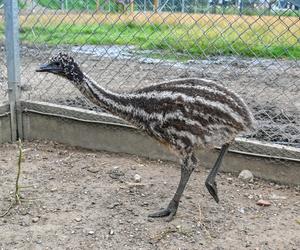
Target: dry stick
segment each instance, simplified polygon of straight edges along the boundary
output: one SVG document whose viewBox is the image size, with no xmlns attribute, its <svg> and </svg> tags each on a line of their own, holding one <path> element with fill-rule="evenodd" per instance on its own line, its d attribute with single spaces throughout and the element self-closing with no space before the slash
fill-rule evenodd
<svg viewBox="0 0 300 250">
<path fill-rule="evenodd" d="M 15 187 L 15 202 L 16 204 L 20 204 L 21 202 L 21 198 L 19 192 L 20 189 L 19 185 L 19 181 L 21 172 L 21 165 L 23 157 L 22 143 L 20 138 L 18 141 L 19 156 L 18 159 L 18 164 L 17 175 Z"/>
<path fill-rule="evenodd" d="M 9 207 L 4 213 L 0 215 L 0 219 L 2 217 L 5 217 L 9 212 L 11 210 L 15 203 L 16 202 L 12 201 Z"/>
<path fill-rule="evenodd" d="M 21 139 L 18 140 L 18 145 L 19 153 L 17 167 L 17 174 L 15 186 L 15 199 L 11 201 L 11 203 L 9 207 L 4 213 L 0 215 L 0 218 L 6 216 L 10 211 L 13 207 L 15 205 L 17 205 L 21 203 L 22 197 L 21 197 L 19 192 L 20 190 L 19 181 L 21 173 L 21 167 L 23 156 L 23 152 Z"/>
<path fill-rule="evenodd" d="M 208 229 L 207 231 L 207 229 L 204 222 L 203 223 L 203 218 L 201 206 L 199 203 L 198 207 L 199 205 L 199 224 L 204 231 L 207 235 L 210 241 L 211 239 L 212 241 L 212 237 L 209 231 Z"/>
</svg>

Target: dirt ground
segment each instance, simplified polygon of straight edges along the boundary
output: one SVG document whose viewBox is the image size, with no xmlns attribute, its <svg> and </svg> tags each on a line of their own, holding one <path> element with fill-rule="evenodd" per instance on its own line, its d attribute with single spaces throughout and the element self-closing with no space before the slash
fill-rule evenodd
<svg viewBox="0 0 300 250">
<path fill-rule="evenodd" d="M 182 199 L 177 215 L 173 221 L 168 223 L 161 219 L 150 219 L 146 215 L 167 204 L 176 188 L 180 172 L 176 163 L 152 161 L 134 156 L 92 151 L 65 146 L 51 142 L 36 141 L 25 143 L 23 147 L 25 156 L 21 178 L 21 186 L 31 186 L 21 190 L 21 195 L 27 200 L 12 209 L 9 214 L 0 219 L 0 249 L 135 249 L 257 249 L 261 250 L 270 249 L 300 249 L 300 187 L 288 187 L 257 179 L 247 184 L 231 174 L 220 174 L 217 178 L 221 203 L 216 204 L 204 187 L 204 181 L 208 171 L 200 167 L 192 176 Z M 17 146 L 12 144 L 0 145 L 0 170 L 1 176 L 0 213 L 4 212 L 10 203 L 10 198 L 13 194 L 16 174 Z M 271 201 L 271 206 L 261 207 L 255 203 L 260 199 Z M 135 183 L 132 178 L 137 174 L 141 176 L 141 183 Z"/>
</svg>

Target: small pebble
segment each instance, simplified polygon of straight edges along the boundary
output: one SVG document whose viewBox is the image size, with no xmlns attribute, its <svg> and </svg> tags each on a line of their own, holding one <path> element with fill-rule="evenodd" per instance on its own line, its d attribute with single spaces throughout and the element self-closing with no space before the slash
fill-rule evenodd
<svg viewBox="0 0 300 250">
<path fill-rule="evenodd" d="M 109 209 L 113 209 L 118 206 L 121 205 L 117 202 L 115 203 L 110 204 L 106 207 Z"/>
<path fill-rule="evenodd" d="M 254 177 L 251 171 L 247 170 L 242 170 L 239 175 L 238 178 L 244 180 L 242 181 L 253 182 L 253 179 Z"/>
<path fill-rule="evenodd" d="M 149 217 L 147 218 L 148 222 L 154 222 L 154 219 Z"/>
<path fill-rule="evenodd" d="M 22 226 L 27 226 L 29 225 L 25 222 L 23 221 L 19 224 Z"/>
<path fill-rule="evenodd" d="M 134 177 L 134 182 L 136 183 L 140 183 L 141 181 L 141 176 L 137 174 L 135 174 Z"/>
<path fill-rule="evenodd" d="M 245 213 L 245 212 L 244 208 L 239 208 L 239 212 L 243 214 Z"/>
<path fill-rule="evenodd" d="M 80 222 L 82 219 L 80 217 L 76 217 L 75 220 L 76 222 Z"/>
<path fill-rule="evenodd" d="M 284 200 L 288 198 L 285 196 L 279 196 L 275 194 L 272 194 L 269 198 L 273 200 Z"/>
<path fill-rule="evenodd" d="M 229 184 L 230 182 L 230 185 L 233 181 L 233 178 L 229 177 L 227 178 L 226 178 Z"/>
<path fill-rule="evenodd" d="M 98 167 L 91 167 L 86 170 L 89 172 L 94 173 L 98 173 L 100 171 Z"/>
<path fill-rule="evenodd" d="M 39 219 L 38 217 L 34 217 L 33 219 L 32 217 L 32 222 L 35 223 L 36 223 L 40 220 Z"/>
<path fill-rule="evenodd" d="M 270 206 L 271 204 L 271 202 L 267 200 L 259 199 L 261 200 L 258 200 L 256 204 L 260 206 Z"/>
<path fill-rule="evenodd" d="M 42 241 L 40 240 L 34 241 L 38 244 L 42 244 Z"/>
<path fill-rule="evenodd" d="M 192 199 L 192 196 L 188 195 L 185 195 L 185 198 L 188 199 Z"/>
</svg>

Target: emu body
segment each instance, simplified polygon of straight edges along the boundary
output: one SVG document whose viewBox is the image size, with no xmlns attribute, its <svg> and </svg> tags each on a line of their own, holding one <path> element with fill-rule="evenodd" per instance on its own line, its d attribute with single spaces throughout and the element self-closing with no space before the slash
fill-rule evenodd
<svg viewBox="0 0 300 250">
<path fill-rule="evenodd" d="M 166 82 L 123 94 L 112 92 L 100 86 L 81 71 L 78 65 L 73 58 L 65 54 L 59 54 L 50 60 L 48 64 L 42 66 L 36 71 L 54 73 L 70 80 L 80 91 L 86 97 L 95 104 L 144 130 L 152 137 L 173 150 L 181 160 L 181 178 L 176 192 L 168 207 L 148 216 L 155 217 L 161 217 L 168 216 L 167 220 L 171 220 L 176 213 L 180 199 L 190 176 L 197 164 L 197 159 L 194 153 L 196 148 L 212 148 L 218 146 L 222 146 L 220 154 L 205 183 L 208 190 L 217 202 L 219 201 L 215 179 L 227 149 L 238 133 L 253 128 L 253 117 L 246 104 L 235 93 L 212 81 L 204 79 L 182 79 Z"/>
</svg>

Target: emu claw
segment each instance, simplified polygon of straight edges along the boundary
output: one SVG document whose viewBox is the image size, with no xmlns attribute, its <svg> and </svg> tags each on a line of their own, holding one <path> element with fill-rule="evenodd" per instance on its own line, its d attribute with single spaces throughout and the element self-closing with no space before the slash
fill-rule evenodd
<svg viewBox="0 0 300 250">
<path fill-rule="evenodd" d="M 166 217 L 166 222 L 168 222 L 172 221 L 174 217 L 176 214 L 176 210 L 172 210 L 168 208 L 164 208 L 166 209 L 161 209 L 160 211 L 149 214 L 148 217 L 155 218 L 162 217 Z"/>
<path fill-rule="evenodd" d="M 168 208 L 164 208 L 166 209 L 162 209 L 156 212 L 150 214 L 147 216 L 153 218 L 164 217 L 169 216 L 171 214 L 171 210 Z"/>
<path fill-rule="evenodd" d="M 205 184 L 209 192 L 217 203 L 219 203 L 219 199 L 218 196 L 217 185 L 215 181 L 213 184 L 210 182 L 206 181 Z"/>
</svg>

